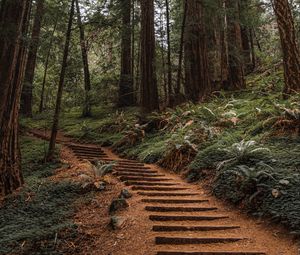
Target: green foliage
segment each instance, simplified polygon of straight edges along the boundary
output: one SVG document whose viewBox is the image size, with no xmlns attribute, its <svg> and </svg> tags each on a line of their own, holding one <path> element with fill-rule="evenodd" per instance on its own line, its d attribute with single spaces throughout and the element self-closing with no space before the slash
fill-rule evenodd
<svg viewBox="0 0 300 255">
<path fill-rule="evenodd" d="M 79 197 L 79 186 L 73 183 L 67 182 L 54 183 L 49 181 L 46 177 L 52 175 L 54 170 L 60 166 L 58 163 L 43 163 L 44 151 L 45 145 L 43 141 L 26 137 L 22 137 L 21 141 L 22 157 L 22 167 L 25 179 L 25 186 L 18 194 L 8 196 L 3 202 L 0 208 L 0 254 L 58 254 L 58 248 L 61 238 L 66 238 L 70 237 L 76 233 L 76 229 L 71 219 L 73 208 L 72 203 Z"/>
<path fill-rule="evenodd" d="M 250 141 L 246 141 L 242 140 L 241 142 L 232 144 L 229 148 L 221 149 L 219 150 L 222 150 L 228 154 L 230 158 L 223 161 L 219 162 L 217 166 L 217 170 L 221 170 L 219 169 L 224 168 L 229 164 L 240 164 L 245 162 L 250 161 L 253 159 L 260 159 L 267 158 L 266 152 L 267 153 L 271 151 L 267 148 L 263 147 L 258 147 L 256 146 L 256 142 L 251 140 Z"/>
</svg>

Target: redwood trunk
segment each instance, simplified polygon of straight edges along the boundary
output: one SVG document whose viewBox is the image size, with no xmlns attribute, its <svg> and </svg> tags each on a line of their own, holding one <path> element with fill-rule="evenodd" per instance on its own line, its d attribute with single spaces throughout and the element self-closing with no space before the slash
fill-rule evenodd
<svg viewBox="0 0 300 255">
<path fill-rule="evenodd" d="M 133 87 L 132 70 L 131 37 L 131 0 L 121 0 L 122 14 L 122 30 L 121 53 L 121 69 L 119 85 L 119 96 L 118 105 L 119 107 L 132 106 L 134 103 L 134 96 Z"/>
<path fill-rule="evenodd" d="M 21 160 L 18 136 L 18 119 L 20 98 L 27 54 L 24 42 L 21 40 L 27 31 L 30 6 L 30 1 L 17 0 L 13 1 L 9 0 L 2 0 L 0 11 L 0 29 L 1 33 L 0 42 L 0 103 L 0 187 L 0 196 L 4 196 L 12 192 L 23 184 L 23 179 L 21 171 Z"/>
<path fill-rule="evenodd" d="M 202 99 L 211 91 L 211 87 L 209 75 L 206 41 L 204 29 L 203 24 L 203 10 L 202 5 L 199 1 L 195 0 L 188 0 L 187 9 L 186 24 L 184 46 L 185 72 L 185 94 L 187 99 L 195 103 Z"/>
<path fill-rule="evenodd" d="M 228 85 L 228 89 L 234 90 L 241 89 L 245 88 L 245 84 L 243 62 L 243 55 L 242 44 L 241 31 L 239 9 L 239 4 L 238 0 L 226 0 L 226 6 L 227 22 L 228 26 L 227 30 L 228 50 L 229 77 Z"/>
<path fill-rule="evenodd" d="M 149 112 L 159 109 L 159 105 L 157 85 L 156 71 L 155 60 L 155 43 L 154 20 L 154 5 L 153 0 L 141 0 L 141 85 L 141 101 L 142 107 L 144 112 Z"/>
<path fill-rule="evenodd" d="M 63 91 L 65 74 L 66 70 L 69 51 L 69 47 L 71 35 L 72 23 L 73 18 L 74 14 L 74 4 L 75 0 L 72 0 L 70 10 L 68 25 L 66 36 L 65 46 L 64 51 L 62 64 L 58 89 L 56 101 L 55 113 L 54 113 L 52 129 L 47 158 L 47 160 L 52 160 L 54 157 L 56 140 L 58 129 L 59 120 L 59 116 L 61 109 L 61 104 Z"/>
<path fill-rule="evenodd" d="M 165 0 L 166 10 L 166 18 L 167 36 L 167 45 L 168 49 L 167 54 L 167 60 L 168 86 L 168 92 L 167 105 L 172 107 L 173 103 L 173 96 L 172 77 L 172 73 L 171 54 L 171 48 L 170 29 L 170 15 L 169 0 Z"/>
<path fill-rule="evenodd" d="M 40 36 L 41 26 L 44 10 L 44 0 L 38 0 L 36 5 L 36 11 L 33 24 L 31 39 L 26 67 L 24 82 L 21 99 L 21 106 L 20 110 L 23 115 L 28 117 L 32 117 L 32 106 L 33 86 L 34 76 L 36 63 L 37 53 L 39 44 Z"/>
<path fill-rule="evenodd" d="M 177 78 L 175 91 L 176 103 L 179 103 L 176 101 L 179 101 L 181 86 L 182 68 L 183 57 L 184 39 L 185 32 L 186 20 L 187 12 L 188 0 L 185 0 L 184 3 L 184 10 L 182 23 L 181 30 L 180 44 L 179 55 L 178 67 L 177 74 Z"/>
<path fill-rule="evenodd" d="M 79 1 L 77 0 L 76 0 L 77 18 L 77 23 L 79 28 L 80 34 L 80 43 L 82 56 L 84 73 L 85 94 L 85 99 L 82 116 L 85 117 L 90 117 L 91 115 L 90 91 L 91 89 L 89 66 L 87 50 L 85 38 L 84 26 L 83 28 L 81 17 L 79 5 Z"/>
<path fill-rule="evenodd" d="M 293 19 L 291 11 L 288 0 L 274 0 L 274 8 L 277 19 L 278 26 L 281 42 L 283 56 L 284 72 L 285 84 L 283 93 L 288 94 L 293 93 L 296 91 L 300 91 L 300 58 L 299 49 L 297 43 L 295 28 Z"/>
</svg>

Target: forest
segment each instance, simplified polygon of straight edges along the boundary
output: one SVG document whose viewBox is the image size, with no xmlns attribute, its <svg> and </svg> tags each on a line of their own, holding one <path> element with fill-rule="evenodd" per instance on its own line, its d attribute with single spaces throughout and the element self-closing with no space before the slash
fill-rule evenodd
<svg viewBox="0 0 300 255">
<path fill-rule="evenodd" d="M 34 254 L 163 255 L 299 255 L 300 245 L 300 0 L 0 0 L 0 254 L 21 255 Z"/>
</svg>

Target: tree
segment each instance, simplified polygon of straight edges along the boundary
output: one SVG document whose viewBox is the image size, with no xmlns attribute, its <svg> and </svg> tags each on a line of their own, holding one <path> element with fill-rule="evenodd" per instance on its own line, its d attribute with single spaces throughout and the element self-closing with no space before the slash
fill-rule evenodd
<svg viewBox="0 0 300 255">
<path fill-rule="evenodd" d="M 132 76 L 132 58 L 131 49 L 132 51 L 131 42 L 131 0 L 121 0 L 122 24 L 122 28 L 121 51 L 121 70 L 119 84 L 119 94 L 118 105 L 119 107 L 130 106 L 134 105 L 133 79 Z"/>
<path fill-rule="evenodd" d="M 185 90 L 186 98 L 196 103 L 204 98 L 204 96 L 210 93 L 211 87 L 209 75 L 207 52 L 206 44 L 206 40 L 203 21 L 203 8 L 202 3 L 197 0 L 187 0 L 186 26 L 185 31 L 184 49 L 185 71 Z"/>
<path fill-rule="evenodd" d="M 58 16 L 57 14 L 54 26 L 52 31 L 51 34 L 50 40 L 47 53 L 45 62 L 44 67 L 44 72 L 43 77 L 41 94 L 40 99 L 39 109 L 39 113 L 42 113 L 44 109 L 44 101 L 45 87 L 47 76 L 48 69 L 49 65 L 49 62 L 51 51 L 54 38 L 54 35 L 57 27 L 58 21 Z"/>
<path fill-rule="evenodd" d="M 171 48 L 170 29 L 170 13 L 169 0 L 165 0 L 166 10 L 166 18 L 167 36 L 167 45 L 168 49 L 167 54 L 167 64 L 168 70 L 167 68 L 168 84 L 168 92 L 167 105 L 172 106 L 173 104 L 173 97 L 172 78 L 172 72 L 171 53 Z"/>
<path fill-rule="evenodd" d="M 53 120 L 51 135 L 47 157 L 47 160 L 52 160 L 54 156 L 55 150 L 56 139 L 58 131 L 59 117 L 61 109 L 62 96 L 63 92 L 65 74 L 66 72 L 67 63 L 69 52 L 69 48 L 71 36 L 72 23 L 74 14 L 74 6 L 75 0 L 72 0 L 70 9 L 68 25 L 66 34 L 66 38 L 61 69 L 59 82 L 58 87 L 56 102 L 55 110 Z"/>
<path fill-rule="evenodd" d="M 227 29 L 228 55 L 228 66 L 229 64 L 228 73 L 228 87 L 225 89 L 229 89 L 233 90 L 245 88 L 244 70 L 243 63 L 243 52 L 242 45 L 241 30 L 239 10 L 239 0 L 226 0 L 226 7 Z"/>
<path fill-rule="evenodd" d="M 183 52 L 184 44 L 184 39 L 186 23 L 187 9 L 188 4 L 188 0 L 185 0 L 184 3 L 183 20 L 182 18 L 181 31 L 180 41 L 179 50 L 179 57 L 178 64 L 177 77 L 175 91 L 175 97 L 176 103 L 178 103 L 180 96 L 181 85 L 182 73 Z"/>
<path fill-rule="evenodd" d="M 21 171 L 21 160 L 18 136 L 18 117 L 22 83 L 24 75 L 27 54 L 24 41 L 22 40 L 27 31 L 30 6 L 30 1 L 18 0 L 2 0 L 0 8 L 0 84 L 0 145 L 0 195 L 6 195 L 12 192 L 23 184 L 23 179 Z"/>
<path fill-rule="evenodd" d="M 154 110 L 158 110 L 159 108 L 158 92 L 157 85 L 156 73 L 155 56 L 155 43 L 154 20 L 154 5 L 153 0 L 141 0 L 141 104 L 144 112 L 150 112 Z"/>
<path fill-rule="evenodd" d="M 284 76 L 285 79 L 284 94 L 290 94 L 296 91 L 300 91 L 300 56 L 299 49 L 297 43 L 295 28 L 293 19 L 291 11 L 288 0 L 274 0 L 274 8 L 277 20 L 281 43 L 282 52 L 283 56 Z"/>
<path fill-rule="evenodd" d="M 84 28 L 82 24 L 81 16 L 80 11 L 79 2 L 80 1 L 76 0 L 77 19 L 77 23 L 79 28 L 80 34 L 80 42 L 82 57 L 84 73 L 85 94 L 85 99 L 82 116 L 85 117 L 90 117 L 91 115 L 91 105 L 90 98 L 89 94 L 91 89 L 90 75 L 89 68 L 88 56 L 86 44 L 85 39 L 85 35 Z"/>
<path fill-rule="evenodd" d="M 28 117 L 32 117 L 32 105 L 33 83 L 36 63 L 37 53 L 39 45 L 41 27 L 44 10 L 44 0 L 38 0 L 36 3 L 36 10 L 33 25 L 31 39 L 26 67 L 24 82 L 21 99 L 21 106 L 20 110 L 23 115 Z"/>
</svg>

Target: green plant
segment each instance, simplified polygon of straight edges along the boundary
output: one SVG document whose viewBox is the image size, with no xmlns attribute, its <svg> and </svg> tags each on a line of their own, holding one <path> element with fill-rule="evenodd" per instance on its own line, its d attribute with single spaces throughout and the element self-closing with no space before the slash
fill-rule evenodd
<svg viewBox="0 0 300 255">
<path fill-rule="evenodd" d="M 117 162 L 115 161 L 108 163 L 104 161 L 98 160 L 93 162 L 92 167 L 95 180 L 96 179 L 100 177 L 102 177 L 109 173 L 111 173 L 113 169 Z"/>
<path fill-rule="evenodd" d="M 257 146 L 256 142 L 252 140 L 248 141 L 243 140 L 240 142 L 232 144 L 229 148 L 218 149 L 228 153 L 229 156 L 230 154 L 230 158 L 220 162 L 217 165 L 217 170 L 219 170 L 224 167 L 230 163 L 238 163 L 243 162 L 252 157 L 255 157 L 258 153 L 269 152 L 271 151 L 268 148 L 264 147 L 257 147 Z"/>
</svg>

